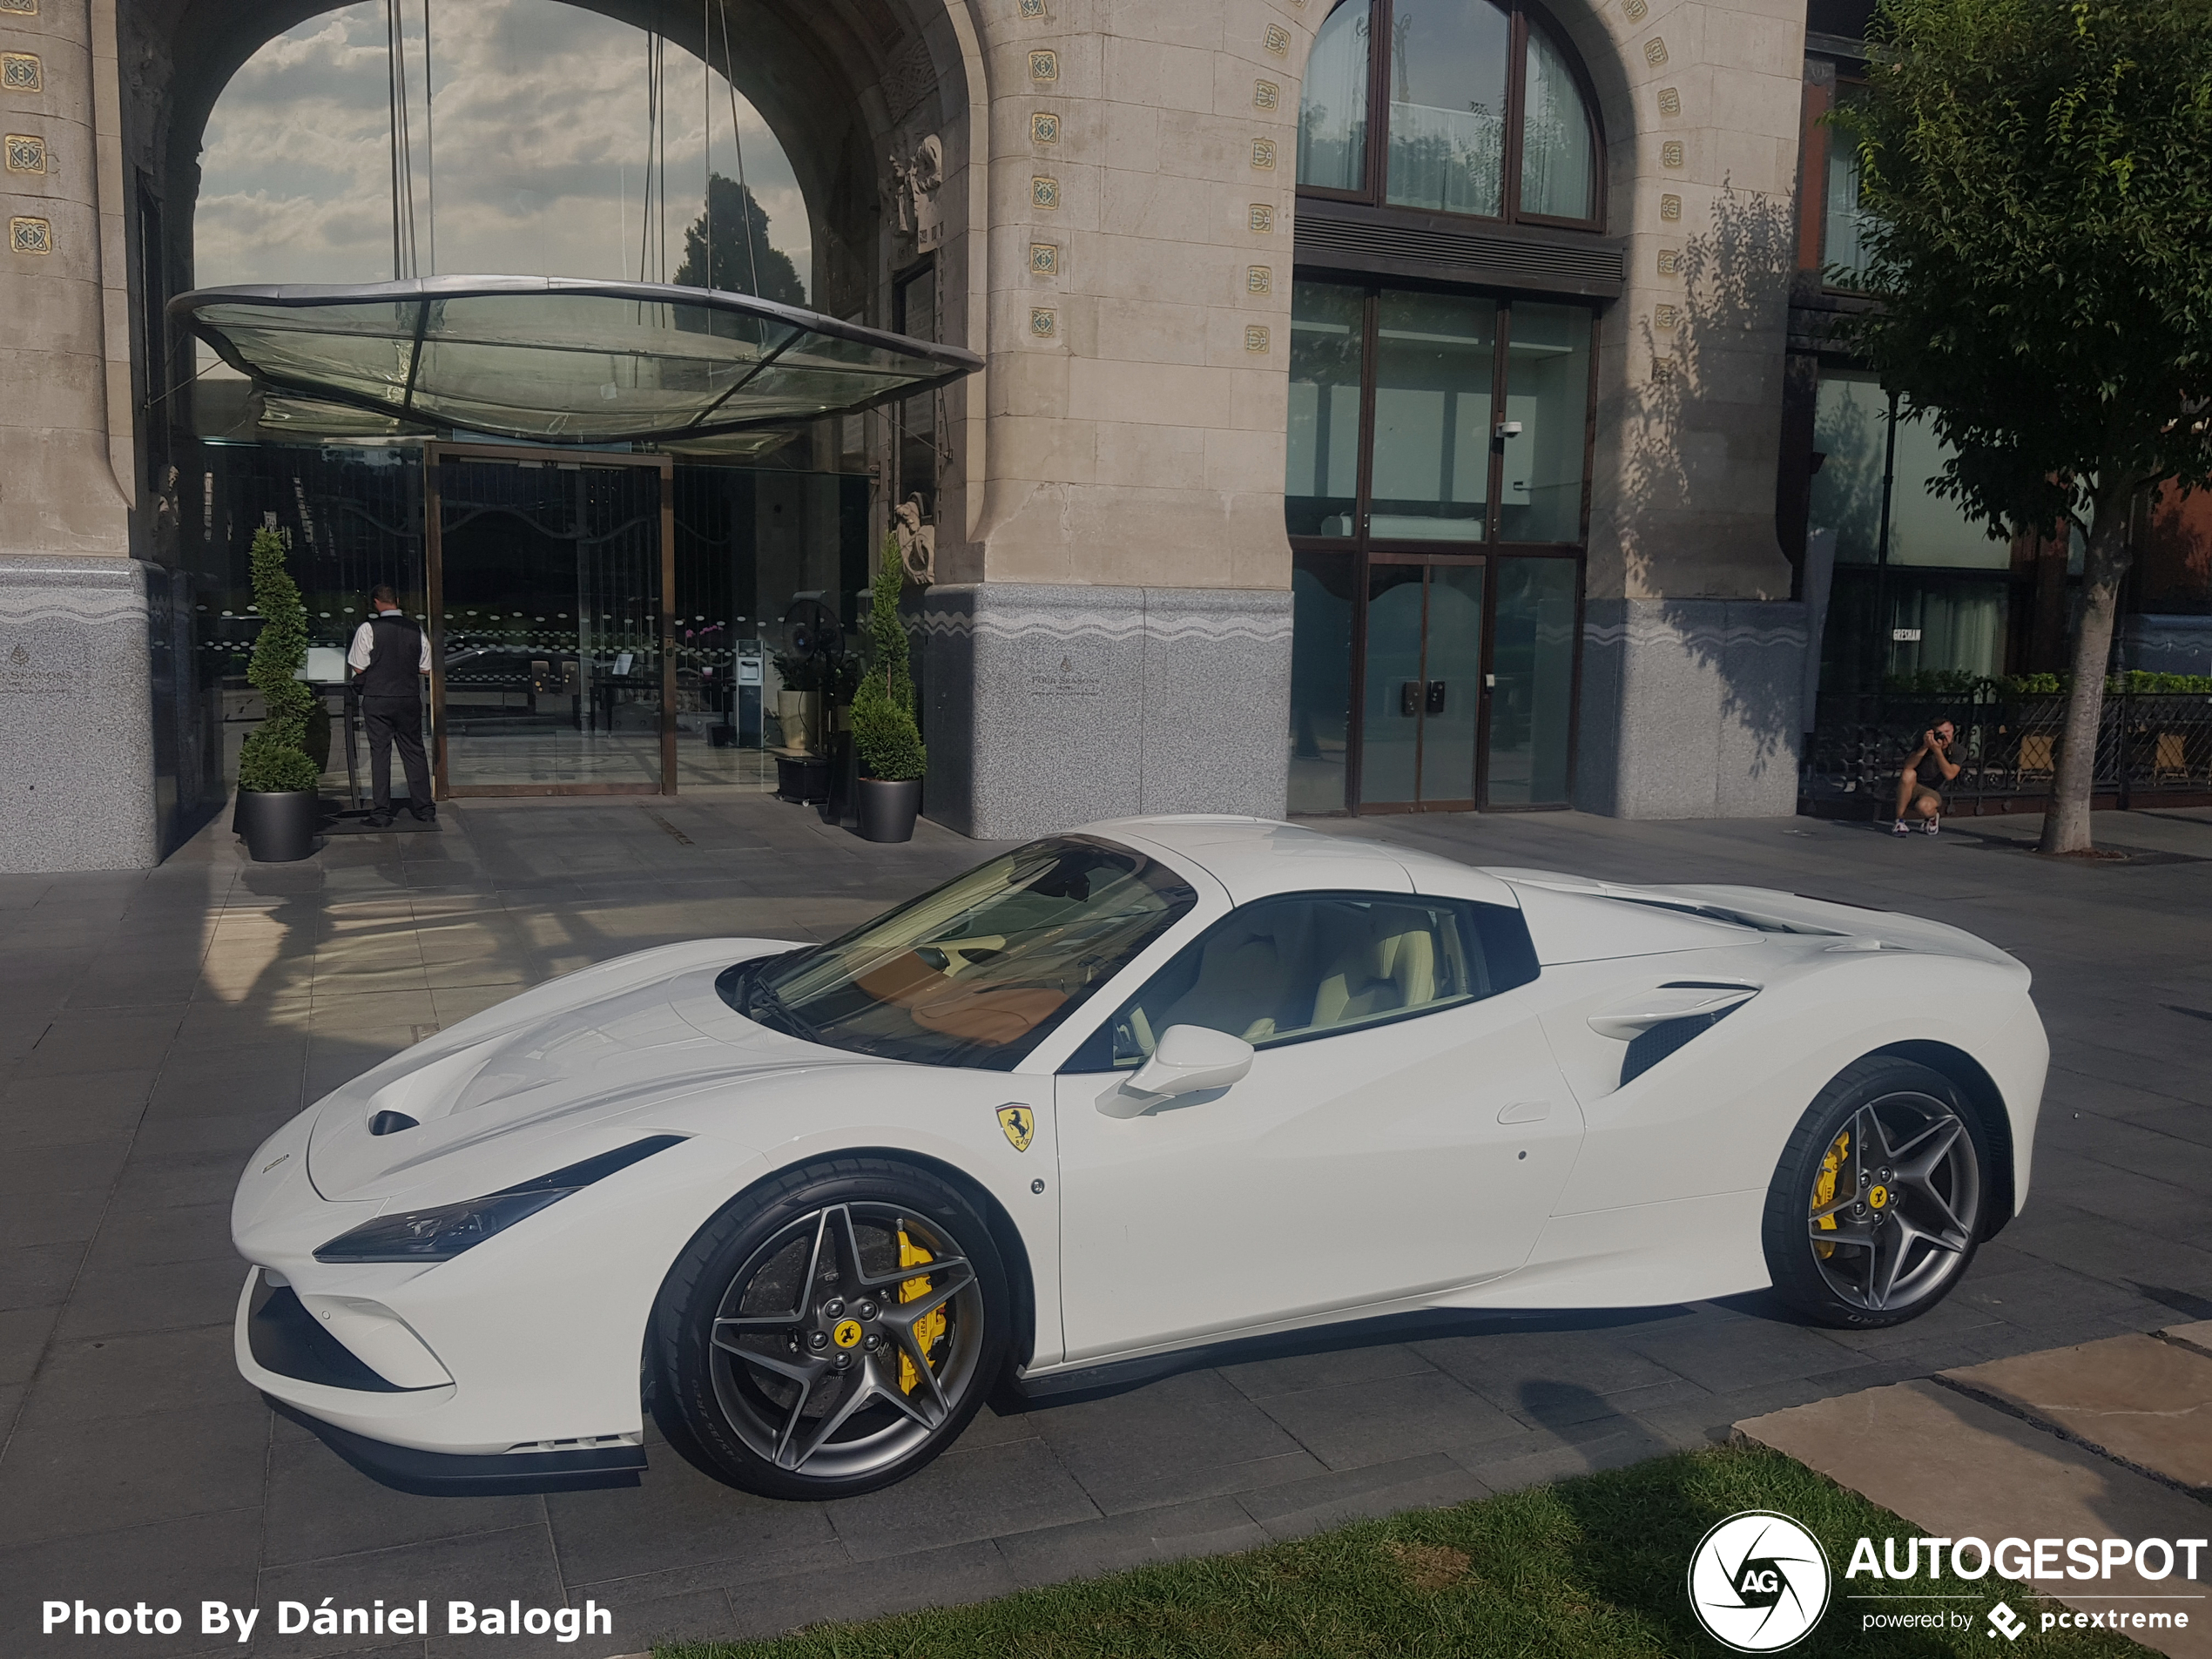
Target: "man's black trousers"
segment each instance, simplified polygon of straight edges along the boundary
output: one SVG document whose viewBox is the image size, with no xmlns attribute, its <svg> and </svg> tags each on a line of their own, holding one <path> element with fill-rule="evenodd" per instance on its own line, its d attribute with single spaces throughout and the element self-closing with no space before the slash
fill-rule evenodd
<svg viewBox="0 0 2212 1659">
<path fill-rule="evenodd" d="M 369 749 L 374 809 L 377 814 L 391 813 L 391 752 L 395 742 L 399 747 L 408 784 L 410 808 L 419 814 L 435 809 L 428 762 L 421 739 L 421 711 L 419 698 L 363 695 L 361 703 Z"/>
</svg>

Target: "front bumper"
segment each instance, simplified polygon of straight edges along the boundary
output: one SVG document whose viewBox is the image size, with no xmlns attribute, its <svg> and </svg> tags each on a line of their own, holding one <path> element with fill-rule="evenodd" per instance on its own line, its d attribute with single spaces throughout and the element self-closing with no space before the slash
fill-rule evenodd
<svg viewBox="0 0 2212 1659">
<path fill-rule="evenodd" d="M 421 1436 L 424 1419 L 451 1401 L 457 1390 L 452 1382 L 408 1387 L 381 1373 L 318 1323 L 289 1285 L 258 1266 L 249 1271 L 237 1309 L 233 1345 L 240 1371 L 277 1412 L 312 1431 L 350 1465 L 389 1487 L 421 1495 L 489 1495 L 558 1492 L 636 1485 L 648 1461 L 637 1435 L 579 1437 L 574 1443 L 519 1447 L 495 1453 L 450 1453 L 401 1443 L 385 1434 Z"/>
</svg>

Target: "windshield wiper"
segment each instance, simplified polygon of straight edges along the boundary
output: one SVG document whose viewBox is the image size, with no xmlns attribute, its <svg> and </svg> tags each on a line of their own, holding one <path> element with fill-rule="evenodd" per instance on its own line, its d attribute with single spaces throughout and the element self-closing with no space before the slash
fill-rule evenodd
<svg viewBox="0 0 2212 1659">
<path fill-rule="evenodd" d="M 719 981 L 717 988 L 734 1011 L 756 1022 L 812 1042 L 821 1042 L 818 1028 L 789 1008 L 765 981 L 765 971 L 772 966 L 786 963 L 814 948 L 809 946 L 738 964 L 723 977 L 731 981 L 726 989 Z"/>
</svg>

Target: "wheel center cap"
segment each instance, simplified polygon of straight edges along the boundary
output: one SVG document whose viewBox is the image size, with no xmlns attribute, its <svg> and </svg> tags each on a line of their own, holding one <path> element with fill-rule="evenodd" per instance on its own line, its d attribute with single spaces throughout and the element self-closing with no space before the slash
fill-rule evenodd
<svg viewBox="0 0 2212 1659">
<path fill-rule="evenodd" d="M 1869 1202 L 1876 1210 L 1885 1206 L 1889 1195 L 1886 1187 L 1878 1184 L 1869 1192 Z"/>
<path fill-rule="evenodd" d="M 833 1339 L 839 1348 L 850 1349 L 858 1345 L 862 1339 L 862 1327 L 857 1320 L 847 1318 L 839 1322 L 833 1330 Z"/>
</svg>

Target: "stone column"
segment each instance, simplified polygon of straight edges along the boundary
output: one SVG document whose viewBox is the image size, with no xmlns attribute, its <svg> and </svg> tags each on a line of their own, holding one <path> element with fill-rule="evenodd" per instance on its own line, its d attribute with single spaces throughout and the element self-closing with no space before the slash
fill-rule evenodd
<svg viewBox="0 0 2212 1659">
<path fill-rule="evenodd" d="M 1026 835 L 1118 813 L 1204 810 L 1280 814 L 1285 796 L 1291 563 L 1282 514 L 1298 68 L 1311 33 L 1305 8 L 1260 0 L 1192 5 L 1170 0 L 998 0 L 981 9 L 989 98 L 988 242 L 984 477 L 968 550 L 926 602 L 934 817 L 978 836 Z"/>
<path fill-rule="evenodd" d="M 10 318 L 0 374 L 10 394 L 0 408 L 0 871 L 42 871 L 144 867 L 158 857 L 149 689 L 148 620 L 143 568 L 132 560 L 130 368 L 112 6 L 80 0 L 5 0 L 0 6 L 0 109 L 5 123 L 7 244 L 0 262 L 0 314 Z"/>
<path fill-rule="evenodd" d="M 1576 787 L 1578 806 L 1626 817 L 1785 814 L 1795 809 L 1806 621 L 1775 527 L 1789 281 L 1795 263 L 1797 176 L 1805 18 L 1804 0 L 1609 0 L 1561 17 L 1596 78 L 1608 140 L 1608 228 L 1628 238 L 1628 287 L 1602 320 Z"/>
</svg>

